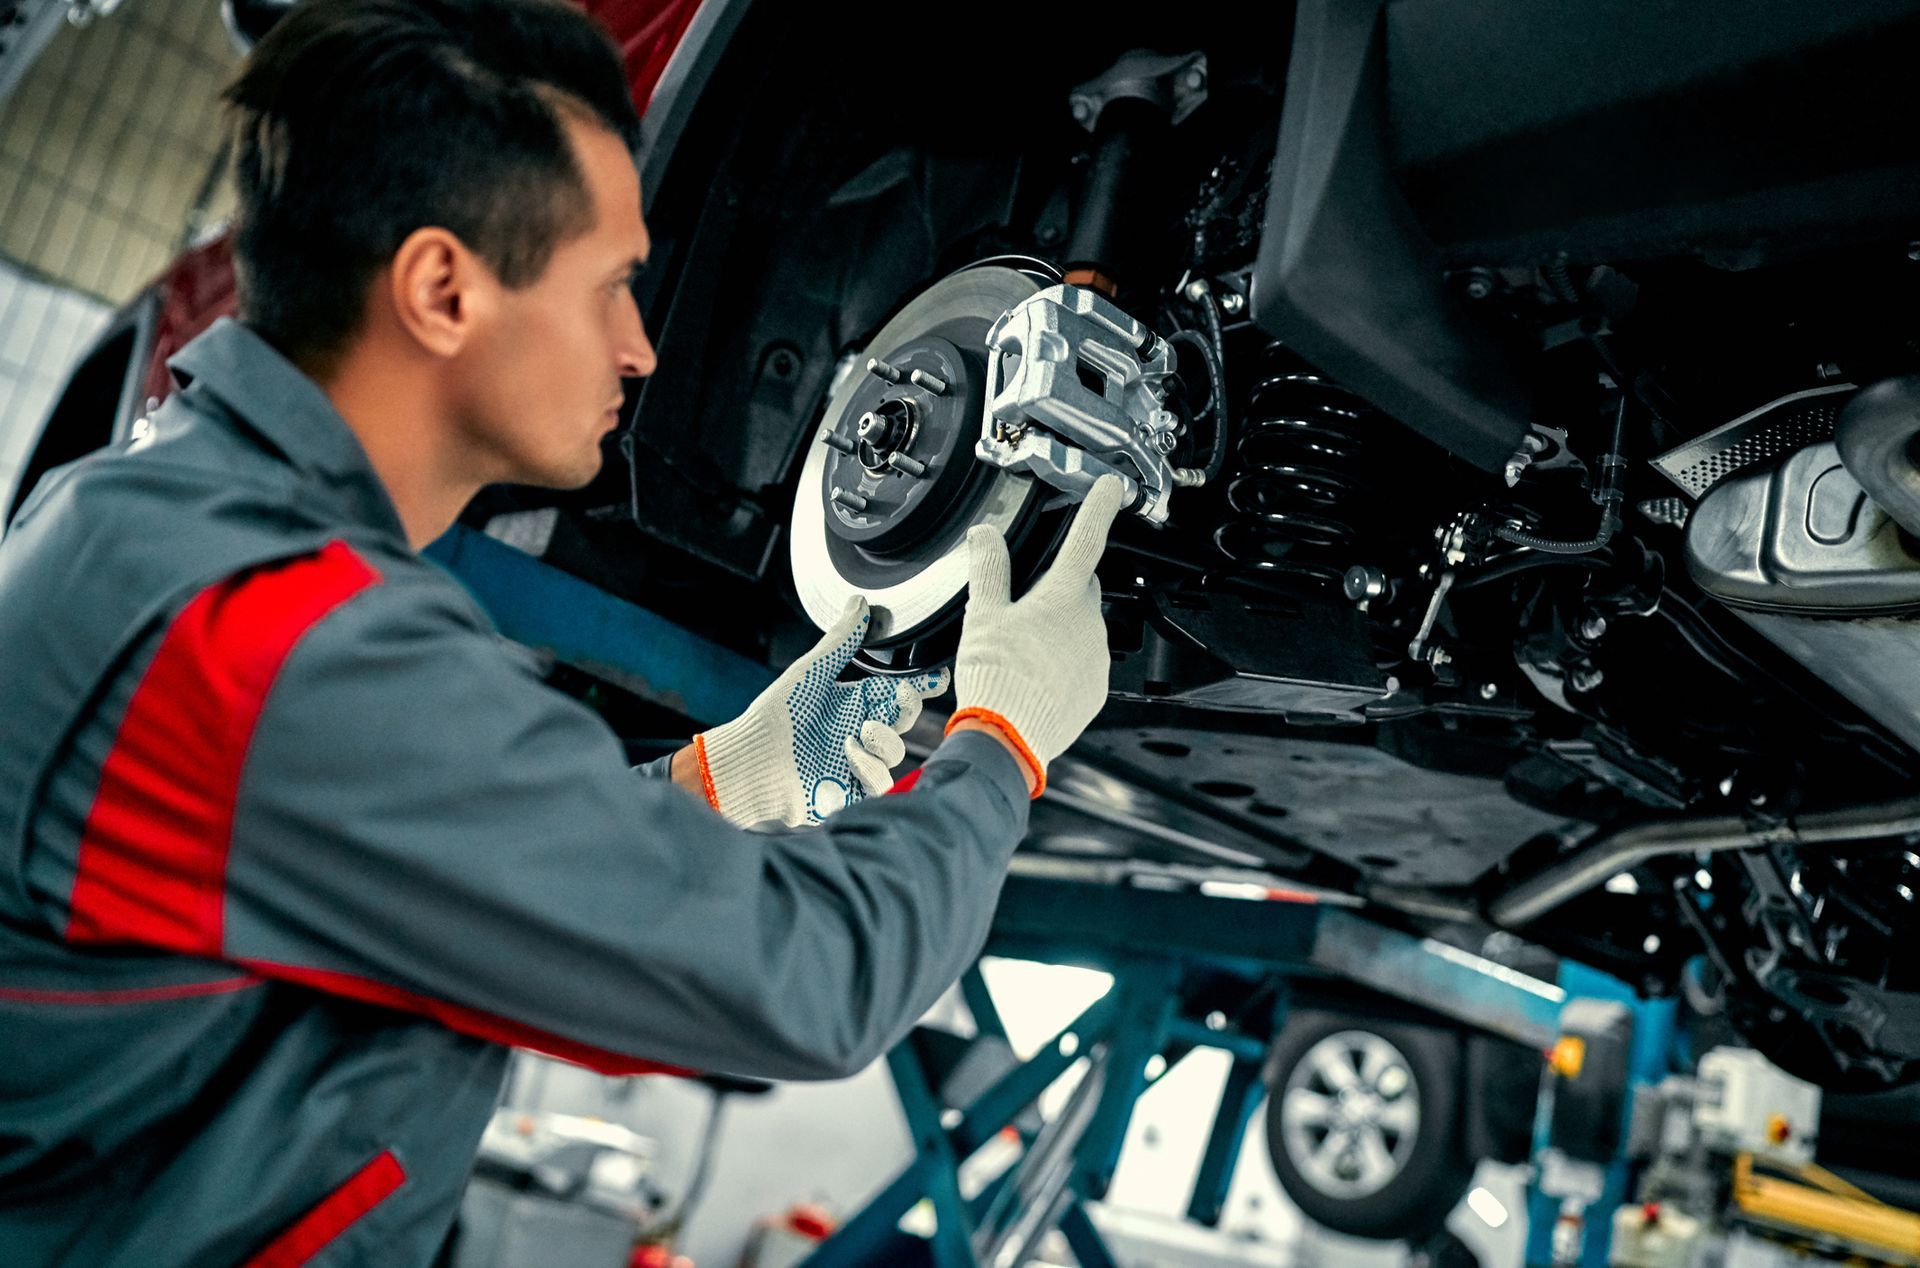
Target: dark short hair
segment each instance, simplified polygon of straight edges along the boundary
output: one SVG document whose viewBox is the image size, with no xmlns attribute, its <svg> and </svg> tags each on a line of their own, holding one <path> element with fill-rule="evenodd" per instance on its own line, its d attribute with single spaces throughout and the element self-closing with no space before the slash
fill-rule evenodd
<svg viewBox="0 0 1920 1268">
<path fill-rule="evenodd" d="M 342 350 L 360 325 L 369 284 L 408 235 L 424 226 L 441 226 L 461 238 L 510 288 L 528 285 L 543 272 L 557 244 L 591 227 L 591 202 L 561 121 L 567 112 L 600 123 L 636 147 L 640 127 L 620 58 L 606 32 L 566 0 L 305 0 L 262 39 L 225 95 L 233 115 L 238 208 L 233 241 L 241 318 L 296 360 L 323 360 Z"/>
</svg>

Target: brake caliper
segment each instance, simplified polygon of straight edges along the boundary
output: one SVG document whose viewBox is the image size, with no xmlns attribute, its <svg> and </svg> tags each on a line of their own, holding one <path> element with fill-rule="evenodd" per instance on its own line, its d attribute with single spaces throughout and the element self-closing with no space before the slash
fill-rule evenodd
<svg viewBox="0 0 1920 1268">
<path fill-rule="evenodd" d="M 1177 365 L 1173 349 L 1152 331 L 1093 290 L 1064 283 L 1041 290 L 1004 313 L 988 331 L 988 400 L 976 453 L 984 463 L 1027 473 L 1076 497 L 1083 497 L 1101 475 L 1118 474 L 1127 484 L 1130 503 L 1140 517 L 1156 524 L 1165 523 L 1172 488 L 1201 484 L 1201 471 L 1172 467 L 1168 458 L 1179 441 L 1183 424 L 1165 405 L 1168 379 Z"/>
</svg>

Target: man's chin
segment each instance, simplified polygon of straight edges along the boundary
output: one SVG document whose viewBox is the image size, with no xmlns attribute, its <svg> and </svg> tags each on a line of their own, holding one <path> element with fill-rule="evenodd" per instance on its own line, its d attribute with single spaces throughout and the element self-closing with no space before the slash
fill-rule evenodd
<svg viewBox="0 0 1920 1268">
<path fill-rule="evenodd" d="M 531 487 L 562 491 L 574 491 L 586 487 L 600 474 L 604 464 L 601 452 L 596 448 L 589 457 L 565 467 L 556 467 L 527 473 L 513 482 Z"/>
</svg>

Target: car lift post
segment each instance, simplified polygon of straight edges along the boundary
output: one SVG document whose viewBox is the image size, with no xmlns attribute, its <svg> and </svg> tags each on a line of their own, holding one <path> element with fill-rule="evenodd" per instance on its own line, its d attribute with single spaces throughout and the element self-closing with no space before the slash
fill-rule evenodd
<svg viewBox="0 0 1920 1268">
<path fill-rule="evenodd" d="M 1233 1061 L 1187 1209 L 1190 1219 L 1217 1222 L 1248 1123 L 1265 1092 L 1261 1077 L 1269 1037 L 1285 1013 L 1285 996 L 1274 997 L 1269 1014 L 1226 1024 L 1189 1015 L 1182 988 L 1197 973 L 1343 979 L 1541 1050 L 1559 1039 L 1563 1004 L 1616 1001 L 1633 1017 L 1617 1154 L 1602 1167 L 1586 1212 L 1608 1212 L 1625 1198 L 1627 1128 L 1634 1089 L 1666 1072 L 1673 1035 L 1673 1002 L 1639 1000 L 1625 983 L 1566 961 L 1557 986 L 1297 893 L 1271 891 L 1266 902 L 1136 886 L 1013 875 L 1006 884 L 986 954 L 1105 969 L 1115 984 L 1031 1058 L 1009 1070 L 963 1108 L 941 1105 L 932 1072 L 911 1036 L 887 1057 L 917 1153 L 912 1164 L 806 1261 L 815 1268 L 899 1262 L 917 1241 L 898 1233 L 899 1219 L 923 1197 L 931 1200 L 939 1227 L 921 1255 L 942 1268 L 1013 1257 L 1049 1228 L 1058 1227 L 1085 1268 L 1108 1268 L 1113 1262 L 1083 1205 L 1107 1192 L 1138 1095 L 1196 1047 L 1221 1048 Z M 463 583 L 507 636 L 708 723 L 736 715 L 776 676 L 769 669 L 482 533 L 457 526 L 425 551 Z M 1610 1229 L 1603 1221 L 1555 1255 L 1554 1229 L 1571 1202 L 1536 1183 L 1530 1196 L 1528 1263 L 1604 1268 Z M 961 1196 L 959 1168 L 978 1148 L 1011 1126 L 1026 1146 L 1021 1160 L 972 1197 Z M 1052 1121 L 1035 1128 L 1026 1110 L 1070 1065 L 1089 1061 L 1082 1092 Z M 1005 1033 L 976 964 L 960 985 L 980 1032 L 1004 1040 Z M 1544 1097 L 1536 1122 L 1536 1158 L 1551 1146 L 1551 1103 Z"/>
<path fill-rule="evenodd" d="M 1635 1101 L 1643 1089 L 1656 1085 L 1675 1068 L 1676 1000 L 1642 998 L 1618 979 L 1571 961 L 1562 961 L 1558 978 L 1570 999 L 1589 1009 L 1614 1010 L 1621 1060 L 1610 1068 L 1584 1053 L 1599 1037 L 1584 1031 L 1571 1006 L 1563 1016 L 1563 1034 L 1550 1054 L 1547 1082 L 1534 1122 L 1533 1177 L 1528 1193 L 1528 1233 L 1525 1262 L 1532 1266 L 1607 1268 L 1611 1249 L 1612 1213 L 1627 1200 L 1631 1176 L 1629 1158 Z M 1557 1101 L 1580 1099 L 1614 1120 L 1595 1124 L 1555 1114 Z M 1581 1043 L 1583 1059 L 1562 1062 L 1563 1044 Z"/>
</svg>

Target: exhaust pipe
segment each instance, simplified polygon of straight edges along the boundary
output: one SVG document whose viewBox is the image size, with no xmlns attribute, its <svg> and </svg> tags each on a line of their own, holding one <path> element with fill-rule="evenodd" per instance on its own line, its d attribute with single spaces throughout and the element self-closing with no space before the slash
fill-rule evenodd
<svg viewBox="0 0 1920 1268">
<path fill-rule="evenodd" d="M 1835 845 L 1920 832 L 1920 796 L 1895 801 L 1805 814 L 1758 829 L 1735 817 L 1722 817 L 1658 821 L 1603 833 L 1567 857 L 1527 877 L 1487 902 L 1486 913 L 1493 925 L 1516 929 L 1531 924 L 1580 894 L 1604 884 L 1610 877 L 1656 858 L 1679 854 L 1746 849 L 1770 844 Z"/>
<path fill-rule="evenodd" d="M 1916 462 L 1913 442 L 1920 433 L 1920 375 L 1881 381 L 1859 392 L 1842 410 L 1836 423 L 1834 439 L 1842 463 L 1871 499 L 1910 534 L 1920 538 L 1920 463 Z"/>
</svg>

